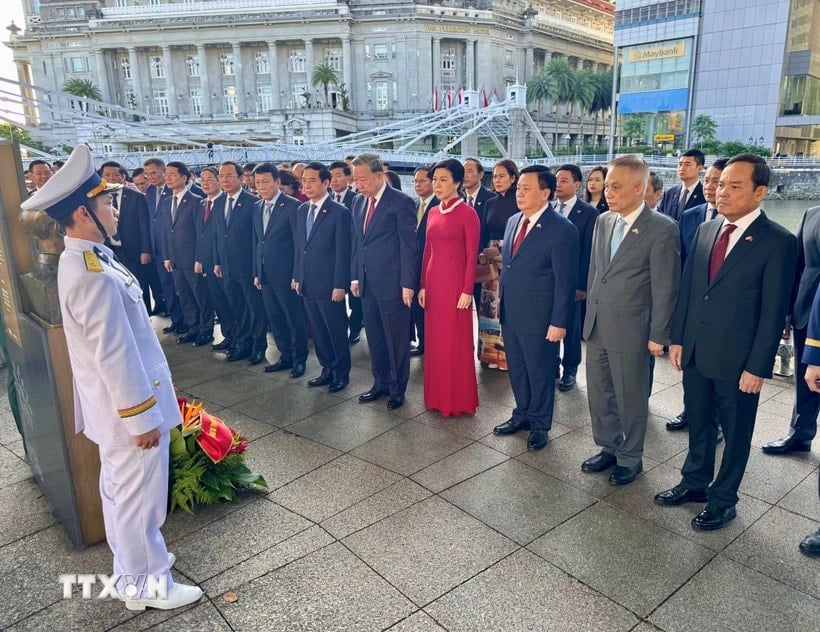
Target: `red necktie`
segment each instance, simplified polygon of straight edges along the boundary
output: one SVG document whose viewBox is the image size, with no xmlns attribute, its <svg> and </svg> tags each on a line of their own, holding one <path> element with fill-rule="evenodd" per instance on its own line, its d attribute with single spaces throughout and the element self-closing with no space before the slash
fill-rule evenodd
<svg viewBox="0 0 820 632">
<path fill-rule="evenodd" d="M 376 204 L 376 200 L 375 196 L 370 198 L 370 203 L 365 220 L 364 227 L 364 232 L 366 232 L 375 211 Z"/>
<path fill-rule="evenodd" d="M 727 224 L 716 241 L 711 253 L 709 264 L 709 282 L 711 283 L 717 274 L 723 264 L 726 257 L 730 235 L 738 227 L 733 224 Z"/>
<path fill-rule="evenodd" d="M 211 214 L 212 206 L 212 202 L 209 198 L 206 202 L 206 204 L 204 214 L 204 222 L 207 223 Z"/>
<path fill-rule="evenodd" d="M 518 250 L 525 238 L 527 234 L 527 229 L 529 225 L 529 219 L 525 217 L 518 234 L 512 246 L 511 252 L 511 256 L 515 256 Z"/>
</svg>

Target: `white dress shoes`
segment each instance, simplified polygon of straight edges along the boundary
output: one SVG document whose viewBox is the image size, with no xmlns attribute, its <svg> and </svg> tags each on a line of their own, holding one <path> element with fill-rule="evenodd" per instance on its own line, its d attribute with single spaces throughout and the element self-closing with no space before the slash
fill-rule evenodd
<svg viewBox="0 0 820 632">
<path fill-rule="evenodd" d="M 197 586 L 175 583 L 168 591 L 167 598 L 163 599 L 156 598 L 150 599 L 126 600 L 125 603 L 127 609 L 133 611 L 143 611 L 147 607 L 155 608 L 165 610 L 169 610 L 185 606 L 194 603 L 200 599 L 203 593 L 201 589 Z"/>
</svg>

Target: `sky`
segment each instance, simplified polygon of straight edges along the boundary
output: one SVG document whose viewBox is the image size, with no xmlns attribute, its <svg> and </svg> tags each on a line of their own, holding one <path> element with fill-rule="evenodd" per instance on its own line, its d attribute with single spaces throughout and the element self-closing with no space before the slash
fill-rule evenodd
<svg viewBox="0 0 820 632">
<path fill-rule="evenodd" d="M 4 42 L 8 41 L 10 34 L 5 28 L 14 20 L 15 24 L 23 28 L 25 23 L 21 0 L 6 0 L 3 4 L 3 17 L 0 21 L 0 41 Z M 17 76 L 16 69 L 12 59 L 12 51 L 3 44 L 0 44 L 0 77 L 8 79 L 16 80 Z"/>
</svg>

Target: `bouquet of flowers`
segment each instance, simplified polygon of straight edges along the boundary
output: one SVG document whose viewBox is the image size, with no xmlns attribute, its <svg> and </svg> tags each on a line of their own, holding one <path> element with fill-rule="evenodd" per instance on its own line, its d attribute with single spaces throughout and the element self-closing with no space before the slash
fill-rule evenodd
<svg viewBox="0 0 820 632">
<path fill-rule="evenodd" d="M 213 504 L 220 500 L 232 501 L 239 489 L 257 486 L 268 489 L 264 477 L 252 472 L 244 463 L 244 454 L 248 439 L 229 427 L 220 419 L 208 414 L 200 403 L 190 402 L 180 397 L 178 401 L 183 420 L 181 426 L 172 429 L 170 435 L 170 461 L 169 492 L 170 512 L 179 507 L 189 513 L 193 513 L 193 506 L 197 504 Z"/>
</svg>

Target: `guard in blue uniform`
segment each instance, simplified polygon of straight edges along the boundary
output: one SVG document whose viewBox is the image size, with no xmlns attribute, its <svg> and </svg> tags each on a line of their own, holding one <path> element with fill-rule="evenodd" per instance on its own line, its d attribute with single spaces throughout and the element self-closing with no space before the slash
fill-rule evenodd
<svg viewBox="0 0 820 632">
<path fill-rule="evenodd" d="M 198 587 L 174 583 L 170 571 L 174 556 L 168 553 L 160 529 L 166 517 L 170 429 L 181 422 L 170 370 L 143 304 L 140 284 L 124 265 L 119 263 L 106 243 L 116 231 L 116 215 L 109 192 L 120 185 L 109 185 L 96 174 L 89 148 L 79 144 L 61 170 L 21 206 L 27 210 L 42 209 L 65 229 L 66 238 L 58 269 L 58 288 L 66 341 L 73 374 L 76 429 L 98 445 L 101 463 L 100 488 L 107 541 L 114 555 L 113 573 L 120 575 L 118 586 L 129 610 L 144 610 L 146 606 L 170 609 L 193 603 L 203 595 Z M 149 575 L 167 580 L 167 596 L 146 594 L 126 578 Z"/>
</svg>

